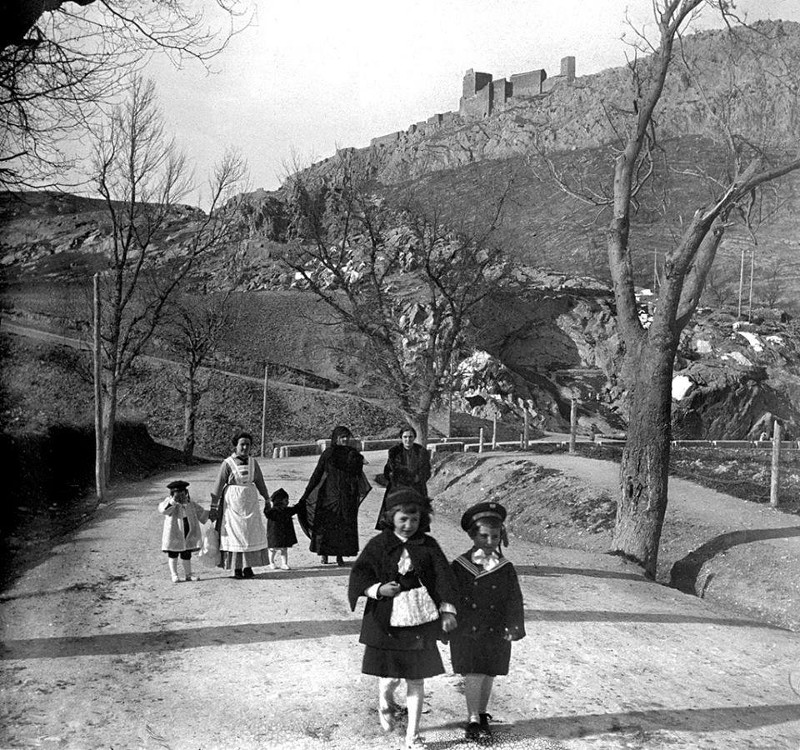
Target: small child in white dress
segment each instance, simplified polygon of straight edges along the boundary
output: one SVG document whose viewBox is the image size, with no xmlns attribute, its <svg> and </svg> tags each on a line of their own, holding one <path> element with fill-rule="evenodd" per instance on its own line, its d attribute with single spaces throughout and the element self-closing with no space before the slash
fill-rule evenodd
<svg viewBox="0 0 800 750">
<path fill-rule="evenodd" d="M 190 498 L 188 490 L 189 482 L 177 480 L 167 484 L 171 494 L 159 504 L 158 511 L 165 516 L 162 535 L 162 550 L 168 555 L 168 563 L 172 582 L 177 583 L 181 580 L 178 574 L 178 557 L 182 559 L 185 581 L 197 581 L 200 577 L 193 574 L 191 563 L 192 552 L 198 551 L 202 543 L 201 524 L 208 520 L 208 511 Z"/>
</svg>

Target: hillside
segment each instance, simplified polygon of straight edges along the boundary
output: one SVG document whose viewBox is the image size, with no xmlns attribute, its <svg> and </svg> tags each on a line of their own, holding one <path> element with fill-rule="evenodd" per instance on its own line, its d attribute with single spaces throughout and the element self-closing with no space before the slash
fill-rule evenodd
<svg viewBox="0 0 800 750">
<path fill-rule="evenodd" d="M 393 202 L 411 196 L 458 226 L 480 226 L 504 194 L 504 221 L 494 238 L 515 265 L 512 282 L 497 290 L 472 317 L 470 339 L 475 351 L 464 361 L 467 371 L 453 394 L 454 408 L 490 419 L 496 415 L 516 426 L 521 418 L 520 403 L 527 403 L 541 429 L 565 429 L 571 396 L 580 398 L 580 426 L 586 433 L 624 430 L 625 388 L 617 379 L 619 353 L 607 276 L 604 235 L 607 213 L 567 195 L 551 181 L 538 149 L 546 148 L 557 170 L 600 192 L 607 189 L 617 132 L 625 118 L 630 72 L 623 67 L 556 83 L 540 95 L 516 97 L 484 118 L 453 114 L 375 141 L 368 149 L 346 149 L 302 173 L 309 179 L 331 180 L 344 159 Z M 758 435 L 770 414 L 794 420 L 800 406 L 800 377 L 796 326 L 776 309 L 798 312 L 800 285 L 800 177 L 791 174 L 759 210 L 768 220 L 750 236 L 740 224 L 730 227 L 707 285 L 706 304 L 686 333 L 675 374 L 692 382 L 675 400 L 675 434 L 696 437 Z M 277 259 L 285 251 L 292 197 L 289 185 L 272 194 L 261 190 L 242 197 L 240 211 L 250 238 L 241 246 L 246 268 L 237 299 L 242 335 L 222 347 L 220 363 L 258 378 L 266 363 L 296 384 L 311 381 L 383 399 L 364 377 L 364 368 L 345 354 L 362 348 L 335 325 L 324 308 L 295 285 L 291 272 Z M 691 75 L 676 64 L 659 111 L 659 159 L 668 167 L 639 197 L 633 234 L 639 286 L 650 287 L 683 220 L 709 197 L 709 182 L 727 167 L 719 140 L 719 107 L 730 82 L 730 59 L 718 31 L 685 38 L 680 57 L 692 62 Z M 91 272 L 101 266 L 109 227 L 99 201 L 50 193 L 0 197 L 0 253 L 3 265 L 2 303 L 6 312 L 57 330 L 86 330 L 89 321 L 86 289 Z M 730 122 L 778 151 L 793 138 L 795 123 L 775 77 L 766 76 L 762 58 L 787 63 L 800 58 L 800 25 L 772 21 L 757 25 L 737 52 L 745 62 L 736 89 L 759 97 L 734 97 L 725 109 Z M 181 238 L 199 216 L 196 208 L 178 207 L 157 246 L 164 263 L 181 250 Z M 191 281 L 196 294 L 212 293 L 230 258 L 222 252 L 198 266 Z M 736 313 L 740 260 L 743 268 L 744 310 L 751 326 L 740 329 Z M 751 257 L 753 272 L 753 300 L 746 298 Z M 475 395 L 487 403 L 474 408 Z M 746 102 L 762 102 L 759 112 Z"/>
</svg>

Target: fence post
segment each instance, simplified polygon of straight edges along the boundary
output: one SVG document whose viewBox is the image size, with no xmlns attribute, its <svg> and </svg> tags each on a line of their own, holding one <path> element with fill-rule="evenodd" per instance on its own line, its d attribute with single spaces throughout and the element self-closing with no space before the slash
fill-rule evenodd
<svg viewBox="0 0 800 750">
<path fill-rule="evenodd" d="M 569 454 L 574 454 L 576 450 L 577 415 L 577 400 L 573 397 L 571 400 L 570 423 Z"/>
<path fill-rule="evenodd" d="M 497 447 L 497 415 L 495 414 L 493 415 L 492 436 L 492 450 L 495 451 Z"/>
<path fill-rule="evenodd" d="M 478 452 L 483 454 L 484 450 L 484 429 L 482 426 L 479 431 L 479 448 Z"/>
<path fill-rule="evenodd" d="M 775 420 L 773 430 L 772 460 L 770 494 L 770 504 L 773 508 L 778 506 L 779 500 L 778 494 L 779 490 L 780 458 L 782 434 L 782 424 L 779 420 Z"/>
<path fill-rule="evenodd" d="M 529 413 L 526 407 L 524 411 L 523 446 L 523 450 L 528 450 L 529 444 Z"/>
</svg>

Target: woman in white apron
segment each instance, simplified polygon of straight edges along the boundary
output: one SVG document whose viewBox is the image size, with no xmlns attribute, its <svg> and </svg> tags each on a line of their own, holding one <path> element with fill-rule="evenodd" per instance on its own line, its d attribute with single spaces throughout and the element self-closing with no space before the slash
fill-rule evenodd
<svg viewBox="0 0 800 750">
<path fill-rule="evenodd" d="M 261 506 L 259 493 L 267 505 L 269 494 L 260 467 L 250 454 L 253 438 L 248 432 L 239 432 L 233 437 L 234 453 L 222 462 L 212 498 L 209 518 L 214 521 L 220 535 L 221 567 L 234 570 L 234 578 L 239 579 L 254 577 L 253 567 L 265 566 L 269 564 L 268 548 L 264 510 Z"/>
</svg>

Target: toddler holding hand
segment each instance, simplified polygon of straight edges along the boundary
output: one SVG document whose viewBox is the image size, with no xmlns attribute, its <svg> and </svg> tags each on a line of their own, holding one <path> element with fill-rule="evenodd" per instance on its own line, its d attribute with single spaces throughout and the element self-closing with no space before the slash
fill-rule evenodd
<svg viewBox="0 0 800 750">
<path fill-rule="evenodd" d="M 168 555 L 168 563 L 172 582 L 177 583 L 181 580 L 178 575 L 177 558 L 181 557 L 186 581 L 197 581 L 200 577 L 192 574 L 191 559 L 192 553 L 200 550 L 202 538 L 201 524 L 208 520 L 208 511 L 190 498 L 188 490 L 189 482 L 177 480 L 166 485 L 171 494 L 159 504 L 158 511 L 165 516 L 162 534 L 162 550 Z"/>
</svg>

